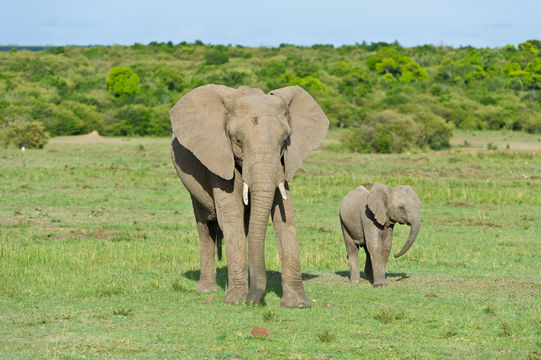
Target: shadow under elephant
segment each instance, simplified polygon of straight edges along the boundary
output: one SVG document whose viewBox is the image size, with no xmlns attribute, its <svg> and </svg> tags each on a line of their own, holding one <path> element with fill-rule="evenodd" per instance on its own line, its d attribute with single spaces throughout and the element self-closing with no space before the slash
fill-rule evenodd
<svg viewBox="0 0 541 360">
<path fill-rule="evenodd" d="M 281 298 L 283 294 L 282 283 L 282 279 L 281 272 L 273 270 L 266 270 L 267 280 L 267 288 L 261 302 L 261 305 L 265 306 L 266 303 L 264 298 L 268 293 L 273 293 L 280 298 Z M 227 280 L 227 266 L 223 266 L 216 269 L 216 280 L 218 285 L 221 289 L 225 291 Z M 198 281 L 200 277 L 200 270 L 190 270 L 183 273 L 183 276 L 189 280 Z M 319 276 L 318 275 L 312 274 L 302 273 L 302 280 L 304 281 L 313 279 Z"/>
<path fill-rule="evenodd" d="M 386 273 L 386 277 L 389 278 L 393 278 L 394 281 L 402 281 L 402 280 L 410 278 L 410 276 L 403 272 L 394 273 L 392 272 L 390 273 Z M 350 273 L 349 271 L 336 271 L 335 274 L 342 277 L 349 279 Z M 363 273 L 365 272 L 361 272 L 360 275 L 361 279 L 363 279 L 367 281 L 369 281 L 368 277 Z"/>
</svg>

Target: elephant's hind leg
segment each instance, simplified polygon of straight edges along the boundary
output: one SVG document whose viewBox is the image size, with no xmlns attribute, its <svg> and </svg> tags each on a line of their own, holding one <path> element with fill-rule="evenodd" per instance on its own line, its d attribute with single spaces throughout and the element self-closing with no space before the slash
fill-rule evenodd
<svg viewBox="0 0 541 360">
<path fill-rule="evenodd" d="M 347 254 L 350 267 L 350 283 L 360 283 L 360 275 L 358 263 L 358 247 L 355 243 L 353 239 L 346 228 L 341 218 L 340 220 L 341 226 L 345 244 Z"/>
<path fill-rule="evenodd" d="M 363 248 L 366 254 L 366 257 L 364 271 L 366 277 L 372 284 L 373 282 L 373 275 L 372 264 L 370 256 L 370 254 L 367 249 L 366 246 L 363 246 Z"/>
<path fill-rule="evenodd" d="M 193 201 L 194 207 L 194 211 L 196 215 L 197 228 L 200 241 L 200 278 L 196 287 L 196 291 L 201 292 L 216 292 L 218 288 L 216 280 L 215 249 L 215 241 L 214 243 L 215 232 L 212 226 L 200 205 L 195 201 Z"/>
</svg>

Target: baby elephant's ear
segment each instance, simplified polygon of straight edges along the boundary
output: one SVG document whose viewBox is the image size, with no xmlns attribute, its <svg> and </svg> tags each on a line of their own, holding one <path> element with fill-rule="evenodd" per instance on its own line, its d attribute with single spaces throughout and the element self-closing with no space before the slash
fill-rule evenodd
<svg viewBox="0 0 541 360">
<path fill-rule="evenodd" d="M 387 198 L 390 192 L 390 188 L 383 184 L 375 182 L 373 185 L 367 196 L 367 205 L 369 209 L 374 215 L 374 217 L 378 223 L 382 226 L 384 225 L 387 219 Z"/>
</svg>

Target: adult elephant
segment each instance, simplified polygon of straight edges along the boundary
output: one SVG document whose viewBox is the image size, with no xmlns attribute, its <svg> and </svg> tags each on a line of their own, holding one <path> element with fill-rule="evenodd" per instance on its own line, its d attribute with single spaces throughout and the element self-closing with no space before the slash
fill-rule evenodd
<svg viewBox="0 0 541 360">
<path fill-rule="evenodd" d="M 225 302 L 232 304 L 257 304 L 266 291 L 266 272 L 264 258 L 264 246 L 268 219 L 271 214 L 282 266 L 283 296 L 280 305 L 288 307 L 311 307 L 302 283 L 293 206 L 287 181 L 291 180 L 308 154 L 322 142 L 328 129 L 328 119 L 312 97 L 299 86 L 287 87 L 272 91 L 268 94 L 259 89 L 244 87 L 236 89 L 220 85 L 206 85 L 197 88 L 183 96 L 170 111 L 173 136 L 171 149 L 173 162 L 181 180 L 191 195 L 200 241 L 200 279 L 195 290 L 202 292 L 216 292 L 215 242 L 221 232 L 225 241 L 228 277 Z M 249 288 L 246 255 L 246 236 L 248 236 Z"/>
</svg>

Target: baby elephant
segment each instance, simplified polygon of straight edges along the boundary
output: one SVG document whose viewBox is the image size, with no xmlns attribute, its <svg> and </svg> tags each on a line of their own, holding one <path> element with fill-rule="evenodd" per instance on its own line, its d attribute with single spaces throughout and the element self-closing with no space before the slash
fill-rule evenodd
<svg viewBox="0 0 541 360">
<path fill-rule="evenodd" d="M 385 271 L 386 265 L 392 244 L 392 236 L 395 223 L 406 224 L 411 226 L 409 237 L 402 249 L 394 255 L 396 258 L 404 254 L 413 243 L 419 231 L 421 222 L 420 213 L 421 201 L 413 189 L 409 186 L 400 185 L 392 188 L 380 183 L 374 183 L 370 191 L 361 186 L 345 195 L 340 205 L 340 219 L 350 266 L 350 282 L 355 283 L 361 282 L 358 264 L 358 247 L 363 247 L 366 253 L 366 261 L 364 271 L 367 278 L 376 286 L 386 286 Z"/>
</svg>

